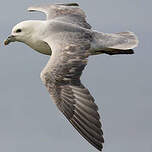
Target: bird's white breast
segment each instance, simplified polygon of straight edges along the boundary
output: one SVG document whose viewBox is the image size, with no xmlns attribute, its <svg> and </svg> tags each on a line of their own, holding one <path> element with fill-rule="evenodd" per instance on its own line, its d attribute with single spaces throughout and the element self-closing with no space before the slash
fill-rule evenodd
<svg viewBox="0 0 152 152">
<path fill-rule="evenodd" d="M 40 53 L 48 55 L 51 55 L 52 53 L 50 46 L 45 42 L 40 40 L 35 41 L 31 42 L 32 41 L 28 42 L 27 41 L 27 45 L 31 47 L 33 49 L 39 52 Z"/>
</svg>

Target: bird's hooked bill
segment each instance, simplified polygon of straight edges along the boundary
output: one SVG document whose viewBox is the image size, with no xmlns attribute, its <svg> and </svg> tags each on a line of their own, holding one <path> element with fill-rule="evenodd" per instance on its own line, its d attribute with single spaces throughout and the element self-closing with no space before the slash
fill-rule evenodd
<svg viewBox="0 0 152 152">
<path fill-rule="evenodd" d="M 15 36 L 11 35 L 5 40 L 4 41 L 4 45 L 7 45 L 12 42 L 15 41 Z"/>
</svg>

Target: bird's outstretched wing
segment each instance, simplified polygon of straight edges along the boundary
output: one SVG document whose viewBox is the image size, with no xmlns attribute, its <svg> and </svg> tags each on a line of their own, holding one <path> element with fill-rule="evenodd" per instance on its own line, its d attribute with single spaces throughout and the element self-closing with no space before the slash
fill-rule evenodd
<svg viewBox="0 0 152 152">
<path fill-rule="evenodd" d="M 81 26 L 82 27 L 89 29 L 91 29 L 91 26 L 87 23 L 86 18 L 86 16 L 84 12 L 81 8 L 77 7 L 80 6 L 76 3 L 68 3 L 66 4 L 57 4 L 38 6 L 32 6 L 28 8 L 28 11 L 39 11 L 45 13 L 47 17 L 47 20 L 55 19 L 56 20 L 64 22 L 70 23 Z"/>
<path fill-rule="evenodd" d="M 94 99 L 91 95 L 87 88 L 84 87 L 80 80 L 81 74 L 87 63 L 89 45 L 86 40 L 82 41 L 83 45 L 81 43 L 77 44 L 68 43 L 64 42 L 64 43 L 58 40 L 53 40 L 53 43 L 50 42 L 50 39 L 45 41 L 51 46 L 52 51 L 52 55 L 46 66 L 41 73 L 41 78 L 43 82 L 46 86 L 53 100 L 59 109 L 82 136 L 90 143 L 99 150 L 102 150 L 104 140 L 103 137 L 103 133 L 101 129 L 100 117 L 98 113 L 98 106 L 94 103 Z"/>
</svg>

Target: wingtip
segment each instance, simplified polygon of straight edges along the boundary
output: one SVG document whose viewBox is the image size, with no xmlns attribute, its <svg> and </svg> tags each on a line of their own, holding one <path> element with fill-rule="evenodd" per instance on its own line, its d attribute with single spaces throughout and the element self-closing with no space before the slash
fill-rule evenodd
<svg viewBox="0 0 152 152">
<path fill-rule="evenodd" d="M 30 6 L 29 8 L 28 6 L 27 11 L 32 12 L 33 11 Z"/>
<path fill-rule="evenodd" d="M 45 5 L 43 6 L 36 5 L 38 6 L 31 6 L 27 8 L 27 11 L 32 12 L 37 11 L 46 13 L 46 12 L 45 8 L 46 10 Z"/>
<path fill-rule="evenodd" d="M 41 6 L 31 6 L 27 8 L 27 11 L 31 12 L 39 9 L 39 10 L 42 9 Z M 79 4 L 77 3 L 57 3 L 53 5 L 57 5 L 70 6 L 79 6 Z M 48 5 L 43 5 L 46 6 Z"/>
<path fill-rule="evenodd" d="M 79 4 L 77 3 L 58 3 L 60 4 L 55 4 L 58 5 L 71 6 L 79 6 Z"/>
<path fill-rule="evenodd" d="M 35 11 L 33 7 L 34 6 L 31 6 L 27 8 L 27 12 L 28 11 L 30 12 Z"/>
</svg>

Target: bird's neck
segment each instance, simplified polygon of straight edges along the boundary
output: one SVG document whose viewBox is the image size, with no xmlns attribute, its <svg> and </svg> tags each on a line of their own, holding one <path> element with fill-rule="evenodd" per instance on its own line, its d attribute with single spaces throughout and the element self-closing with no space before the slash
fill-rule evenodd
<svg viewBox="0 0 152 152">
<path fill-rule="evenodd" d="M 46 21 L 37 20 L 34 20 L 30 21 L 30 22 L 33 28 L 31 33 L 29 33 L 29 37 L 27 38 L 25 38 L 27 39 L 23 42 L 32 48 L 33 49 L 43 54 L 51 55 L 51 49 L 47 43 L 43 41 L 44 39 L 44 33 L 43 29 L 44 30 L 46 25 L 45 23 Z"/>
</svg>

